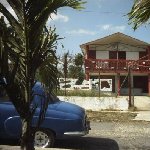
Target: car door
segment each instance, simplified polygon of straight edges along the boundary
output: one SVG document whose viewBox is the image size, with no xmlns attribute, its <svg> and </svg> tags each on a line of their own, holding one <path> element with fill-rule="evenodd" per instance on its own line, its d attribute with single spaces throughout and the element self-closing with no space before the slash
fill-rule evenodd
<svg viewBox="0 0 150 150">
<path fill-rule="evenodd" d="M 15 108 L 11 102 L 9 101 L 9 97 L 8 97 L 6 92 L 4 88 L 2 87 L 4 86 L 0 86 L 0 138 L 18 138 L 20 136 L 21 132 L 21 123 L 20 118 Z"/>
<path fill-rule="evenodd" d="M 5 112 L 6 104 L 7 106 L 8 97 L 5 90 L 1 84 L 0 86 L 0 138 L 4 136 L 5 132 L 4 127 L 4 123 L 7 117 L 6 113 Z"/>
</svg>

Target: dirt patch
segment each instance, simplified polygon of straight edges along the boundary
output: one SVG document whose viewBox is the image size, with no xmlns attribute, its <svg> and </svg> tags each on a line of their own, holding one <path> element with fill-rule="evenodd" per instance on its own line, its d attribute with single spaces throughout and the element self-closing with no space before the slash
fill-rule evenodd
<svg viewBox="0 0 150 150">
<path fill-rule="evenodd" d="M 138 114 L 134 112 L 130 112 L 114 111 L 87 111 L 87 115 L 90 121 L 94 121 L 101 122 L 106 121 L 104 122 L 113 121 L 132 121 L 137 115 Z"/>
</svg>

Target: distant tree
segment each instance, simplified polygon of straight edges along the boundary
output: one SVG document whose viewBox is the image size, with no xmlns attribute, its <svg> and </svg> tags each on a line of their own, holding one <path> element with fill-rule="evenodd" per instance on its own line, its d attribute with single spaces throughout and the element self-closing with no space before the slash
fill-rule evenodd
<svg viewBox="0 0 150 150">
<path fill-rule="evenodd" d="M 64 85 L 65 89 L 65 97 L 66 95 L 66 86 L 67 88 L 66 84 L 66 80 L 68 77 L 68 69 L 70 64 L 72 60 L 72 56 L 69 54 L 69 50 L 66 54 L 65 52 L 64 54 L 61 61 L 63 66 L 62 70 L 63 74 L 63 76 L 65 79 L 65 87 Z"/>
<path fill-rule="evenodd" d="M 83 70 L 83 68 L 79 68 L 78 76 L 78 80 L 76 81 L 76 85 L 81 85 L 83 81 L 85 78 L 85 74 Z"/>
<path fill-rule="evenodd" d="M 65 81 L 65 97 L 66 95 L 66 80 L 68 72 L 68 62 L 67 57 L 68 59 L 69 52 L 68 52 L 64 54 L 64 60 L 63 65 L 63 69 Z"/>
<path fill-rule="evenodd" d="M 69 69 L 68 76 L 72 78 L 77 78 L 78 79 L 76 83 L 77 84 L 79 85 L 82 84 L 83 80 L 84 80 L 85 74 L 83 68 L 83 55 L 80 53 L 78 53 L 78 54 L 74 56 L 73 61 L 73 63 L 69 66 L 68 71 Z"/>
<path fill-rule="evenodd" d="M 71 64 L 68 69 L 68 77 L 71 78 L 78 78 L 77 71 L 78 73 L 77 67 L 73 64 Z"/>
<path fill-rule="evenodd" d="M 133 29 L 135 30 L 140 26 L 143 24 L 150 23 L 149 21 L 150 17 L 150 0 L 134 0 L 134 3 L 131 10 L 128 14 L 129 20 L 129 24 L 133 24 Z"/>
<path fill-rule="evenodd" d="M 70 67 L 72 63 L 73 57 L 69 52 L 70 51 L 63 53 L 63 55 L 59 55 L 58 58 L 58 65 L 59 77 L 64 78 L 65 78 L 65 75 L 67 79 L 69 76 L 68 75 L 69 71 L 69 67 Z"/>
<path fill-rule="evenodd" d="M 64 54 L 63 59 L 63 68 L 64 78 L 66 79 L 67 78 L 68 70 L 68 58 L 69 52 L 68 52 Z M 65 81 L 66 81 L 66 80 L 65 79 Z"/>
<path fill-rule="evenodd" d="M 76 55 L 75 56 L 74 62 L 76 66 L 80 66 L 82 69 L 83 63 L 83 55 L 80 53 L 79 53 Z"/>
</svg>

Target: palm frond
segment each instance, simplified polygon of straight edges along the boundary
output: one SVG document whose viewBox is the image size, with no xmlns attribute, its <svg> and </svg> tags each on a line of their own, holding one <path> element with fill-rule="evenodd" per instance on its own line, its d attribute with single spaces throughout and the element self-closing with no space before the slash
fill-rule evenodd
<svg viewBox="0 0 150 150">
<path fill-rule="evenodd" d="M 10 12 L 0 3 L 0 12 L 6 17 L 10 24 L 14 29 L 15 31 L 18 36 L 18 38 L 19 36 L 21 40 L 23 35 L 22 36 L 22 32 L 23 28 L 22 27 Z"/>
<path fill-rule="evenodd" d="M 51 29 L 45 32 L 45 26 L 47 21 L 49 17 L 52 13 L 57 13 L 57 9 L 61 7 L 71 7 L 75 9 L 82 9 L 82 5 L 84 2 L 80 0 L 6 0 L 15 12 L 17 17 L 15 17 L 5 8 L 0 1 L 0 11 L 5 17 L 8 21 L 11 28 L 10 28 L 5 24 L 0 25 L 0 45 L 1 43 L 0 52 L 0 71 L 3 70 L 4 76 L 9 83 L 5 86 L 7 93 L 19 114 L 21 118 L 23 126 L 27 123 L 28 128 L 23 128 L 22 135 L 23 139 L 22 148 L 24 148 L 25 142 L 29 142 L 32 140 L 26 139 L 32 137 L 30 125 L 35 109 L 31 109 L 31 104 L 33 100 L 33 92 L 32 90 L 35 83 L 35 75 L 38 70 L 41 76 L 41 81 L 46 84 L 50 92 L 58 85 L 57 78 L 58 71 L 57 68 L 57 61 L 56 52 L 58 36 L 56 33 L 55 29 Z M 43 105 L 41 111 L 40 120 L 44 117 L 46 110 L 47 105 Z M 8 58 L 11 62 L 10 67 L 6 69 L 4 64 L 2 65 L 3 60 L 8 67 Z M 31 133 L 28 137 L 26 133 Z M 8 29 L 12 29 L 12 32 Z"/>
<path fill-rule="evenodd" d="M 30 0 L 30 4 L 27 3 L 28 8 L 28 22 L 30 29 L 29 33 L 30 37 L 33 40 L 29 40 L 29 44 L 32 50 L 34 44 L 35 45 L 36 45 L 38 37 L 40 37 L 40 33 L 42 32 L 45 25 L 48 19 L 52 13 L 56 13 L 58 8 L 65 7 L 71 7 L 75 9 L 79 9 L 79 10 L 83 8 L 82 5 L 82 4 L 86 3 L 80 0 L 45 0 L 39 1 L 41 0 L 36 1 Z M 37 6 L 38 4 L 38 9 L 37 9 L 36 5 Z M 33 5 L 33 2 L 35 4 Z M 35 6 L 36 7 L 32 7 L 34 6 Z M 36 27 L 36 31 L 35 29 Z"/>
<path fill-rule="evenodd" d="M 143 24 L 144 24 L 148 22 L 150 18 L 150 1 L 148 0 L 135 0 L 134 5 L 133 5 L 131 10 L 128 14 L 129 20 L 129 24 L 133 24 L 133 27 L 135 31 L 139 26 L 141 26 Z"/>
<path fill-rule="evenodd" d="M 17 16 L 20 23 L 23 24 L 23 20 L 24 22 L 23 17 L 23 6 L 21 1 L 19 0 L 7 0 L 7 1 L 14 11 L 16 15 Z"/>
</svg>

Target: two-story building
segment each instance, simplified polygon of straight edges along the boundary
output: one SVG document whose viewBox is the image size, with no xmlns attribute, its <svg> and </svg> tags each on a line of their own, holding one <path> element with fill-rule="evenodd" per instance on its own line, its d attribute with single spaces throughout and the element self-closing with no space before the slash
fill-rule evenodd
<svg viewBox="0 0 150 150">
<path fill-rule="evenodd" d="M 81 49 L 84 54 L 85 62 L 85 68 L 86 78 L 87 80 L 92 79 L 97 79 L 105 81 L 105 80 L 110 82 L 112 89 L 111 87 L 111 92 L 114 93 L 118 93 L 118 95 L 124 95 L 128 93 L 129 88 L 130 86 L 133 90 L 132 91 L 134 95 L 150 95 L 150 44 L 134 38 L 119 32 L 114 34 L 98 39 L 94 41 L 88 42 L 84 44 L 80 45 Z"/>
</svg>

